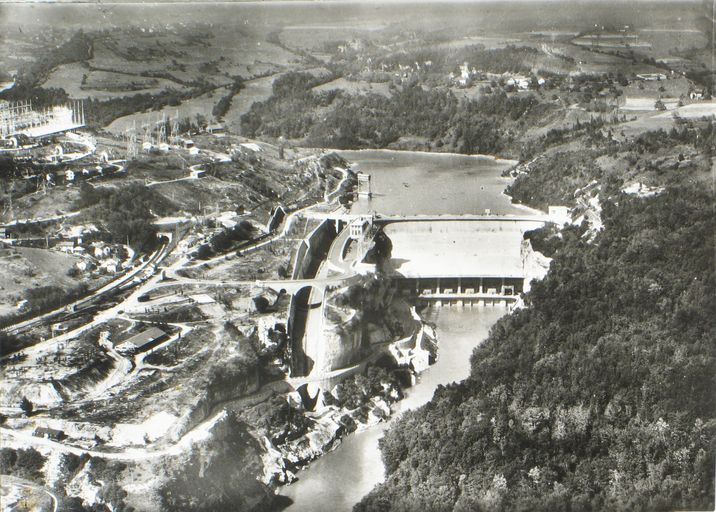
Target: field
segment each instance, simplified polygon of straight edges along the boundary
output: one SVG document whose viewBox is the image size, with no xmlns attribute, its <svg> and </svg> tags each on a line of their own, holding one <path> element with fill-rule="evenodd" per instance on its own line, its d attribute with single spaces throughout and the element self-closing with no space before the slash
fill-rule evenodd
<svg viewBox="0 0 716 512">
<path fill-rule="evenodd" d="M 656 101 L 655 98 L 643 97 L 629 97 L 625 99 L 624 104 L 619 107 L 621 110 L 634 111 L 651 111 L 656 110 L 655 105 Z M 672 110 L 677 107 L 678 101 L 674 99 L 669 100 L 663 99 L 662 102 L 667 110 Z"/>
<path fill-rule="evenodd" d="M 343 23 L 317 23 L 310 26 L 303 25 L 299 26 L 284 26 L 280 34 L 280 39 L 286 46 L 303 50 L 319 50 L 327 43 L 341 42 L 365 36 L 367 34 L 377 33 L 385 29 L 388 25 L 382 22 L 370 22 L 358 23 L 354 21 L 347 21 Z"/>
<path fill-rule="evenodd" d="M 671 26 L 673 27 L 653 28 L 643 28 L 639 30 L 639 36 L 641 40 L 649 42 L 655 55 L 673 54 L 677 52 L 686 51 L 695 48 L 701 48 L 708 44 L 708 40 L 703 33 L 691 27 L 685 27 Z"/>
<path fill-rule="evenodd" d="M 444 49 L 453 48 L 462 48 L 476 45 L 480 45 L 488 49 L 503 48 L 511 44 L 522 43 L 520 39 L 504 36 L 494 36 L 472 35 L 439 43 L 431 46 L 434 48 L 440 48 Z"/>
<path fill-rule="evenodd" d="M 0 316 L 16 311 L 16 306 L 26 289 L 42 286 L 56 286 L 67 288 L 77 285 L 78 281 L 68 276 L 67 272 L 80 260 L 78 258 L 55 251 L 24 247 L 10 248 L 0 245 Z"/>
<path fill-rule="evenodd" d="M 41 85 L 46 88 L 62 88 L 73 98 L 106 100 L 142 94 L 156 94 L 169 89 L 185 92 L 191 87 L 215 86 L 214 90 L 182 102 L 180 107 L 166 108 L 161 111 L 173 116 L 178 109 L 180 116 L 194 118 L 198 113 L 210 119 L 213 107 L 228 90 L 235 77 L 242 77 L 248 81 L 240 97 L 227 116 L 230 127 L 238 132 L 240 116 L 247 111 L 253 101 L 264 99 L 270 95 L 272 75 L 301 65 L 303 58 L 265 39 L 267 34 L 226 28 L 206 29 L 196 28 L 157 32 L 135 29 L 120 30 L 94 40 L 92 58 L 87 61 L 58 65 Z M 149 120 L 153 115 L 140 113 L 115 120 L 108 128 L 113 134 L 121 134 L 136 121 L 139 126 Z M 154 119 L 162 116 L 158 111 Z"/>
<path fill-rule="evenodd" d="M 31 193 L 17 199 L 14 203 L 14 210 L 23 214 L 15 214 L 15 218 L 27 219 L 32 218 L 45 218 L 70 212 L 72 204 L 78 197 L 78 191 L 77 187 L 54 187 L 50 193 L 45 194 L 41 193 Z M 7 221 L 11 220 L 6 213 L 2 220 Z"/>
<path fill-rule="evenodd" d="M 623 88 L 623 93 L 626 98 L 650 98 L 654 100 L 658 98 L 672 98 L 677 100 L 681 95 L 686 96 L 689 91 L 689 81 L 685 78 L 678 76 L 669 77 L 665 80 L 653 81 L 648 81 L 634 80 L 627 86 Z"/>
<path fill-rule="evenodd" d="M 155 94 L 167 89 L 184 90 L 184 86 L 176 82 L 162 78 L 146 77 L 116 72 L 92 70 L 86 65 L 82 63 L 64 64 L 55 68 L 46 81 L 41 86 L 45 88 L 63 88 L 72 99 L 84 99 L 89 98 L 103 100 L 143 93 L 148 94 Z"/>
<path fill-rule="evenodd" d="M 269 98 L 272 93 L 272 87 L 273 81 L 281 74 L 278 74 L 246 81 L 240 92 L 234 96 L 229 110 L 224 117 L 224 121 L 227 127 L 234 133 L 240 133 L 240 117 L 247 112 L 248 112 L 254 102 L 260 102 Z"/>
<path fill-rule="evenodd" d="M 198 115 L 206 116 L 207 120 L 211 118 L 211 111 L 220 98 L 230 90 L 226 87 L 221 87 L 197 97 L 184 101 L 178 106 L 167 106 L 159 110 L 152 111 L 133 114 L 116 119 L 106 127 L 108 131 L 116 135 L 120 136 L 136 125 L 137 130 L 141 132 L 141 127 L 145 124 L 159 122 L 164 114 L 167 118 L 173 118 L 177 116 L 181 119 L 186 118 L 194 119 Z"/>
<path fill-rule="evenodd" d="M 684 118 L 691 118 L 712 117 L 716 115 L 716 102 L 712 101 L 705 101 L 703 102 L 690 104 L 678 108 L 672 113 L 664 113 L 654 116 L 658 118 L 673 118 L 674 114 Z"/>
<path fill-rule="evenodd" d="M 361 80 L 362 81 L 350 81 L 343 78 L 339 78 L 330 82 L 314 87 L 313 90 L 318 91 L 340 90 L 352 95 L 357 94 L 379 94 L 383 96 L 389 97 L 391 94 L 388 83 L 373 83 Z"/>
</svg>

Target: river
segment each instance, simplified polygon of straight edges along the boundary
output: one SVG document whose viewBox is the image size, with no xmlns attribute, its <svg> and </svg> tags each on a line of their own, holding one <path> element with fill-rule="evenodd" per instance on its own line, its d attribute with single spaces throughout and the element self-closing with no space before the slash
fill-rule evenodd
<svg viewBox="0 0 716 512">
<path fill-rule="evenodd" d="M 395 406 L 396 413 L 390 421 L 346 437 L 337 448 L 319 459 L 298 474 L 298 481 L 281 489 L 280 493 L 294 500 L 287 512 L 346 512 L 385 477 L 378 443 L 384 432 L 401 412 L 419 407 L 431 399 L 437 386 L 464 379 L 469 375 L 469 357 L 475 347 L 486 338 L 490 328 L 506 311 L 502 306 L 470 309 L 434 308 L 428 312 L 428 319 L 436 323 L 439 346 L 437 362 L 419 376 L 416 385 L 406 391 L 406 398 Z M 373 197 L 360 199 L 353 205 L 352 212 L 413 215 L 418 214 L 478 214 L 487 209 L 496 214 L 522 214 L 534 212 L 528 208 L 512 205 L 503 191 L 509 180 L 500 174 L 512 164 L 486 157 L 377 150 L 341 151 L 341 155 L 354 165 L 353 169 L 371 174 Z"/>
<path fill-rule="evenodd" d="M 504 307 L 496 306 L 461 310 L 450 308 L 434 308 L 428 318 L 436 322 L 439 345 L 439 352 L 437 362 L 420 375 L 416 384 L 406 392 L 406 397 L 395 406 L 396 412 L 391 420 L 345 438 L 339 447 L 314 462 L 306 469 L 298 474 L 299 480 L 292 485 L 282 488 L 280 492 L 295 502 L 285 510 L 289 512 L 336 512 L 347 511 L 385 477 L 378 443 L 384 432 L 403 411 L 415 409 L 429 401 L 438 385 L 462 380 L 469 375 L 470 365 L 469 356 L 477 345 L 486 338 L 490 328 L 505 312 Z"/>
</svg>

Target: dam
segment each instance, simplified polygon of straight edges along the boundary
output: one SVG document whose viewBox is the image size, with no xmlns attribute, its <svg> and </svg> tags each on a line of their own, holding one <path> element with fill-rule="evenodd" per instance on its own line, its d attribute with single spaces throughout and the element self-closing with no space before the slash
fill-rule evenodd
<svg viewBox="0 0 716 512">
<path fill-rule="evenodd" d="M 323 216 L 323 222 L 307 239 L 303 266 L 294 267 L 295 276 L 315 279 L 313 286 L 301 288 L 292 298 L 288 326 L 292 350 L 291 376 L 299 381 L 325 382 L 328 375 L 343 375 L 342 370 L 357 368 L 367 351 L 373 353 L 379 349 L 359 331 L 347 331 L 345 326 L 327 320 L 326 300 L 330 295 L 328 288 L 339 289 L 361 282 L 361 277 L 377 273 L 376 265 L 365 261 L 366 250 L 377 233 L 382 231 L 392 243 L 391 257 L 384 276 L 392 280 L 399 294 L 409 303 L 423 302 L 436 307 L 452 307 L 467 308 L 487 306 L 507 307 L 517 302 L 523 292 L 528 291 L 530 280 L 544 276 L 548 266 L 523 238 L 525 232 L 542 227 L 547 220 L 538 216 L 450 215 L 412 217 L 329 214 Z M 355 242 L 364 251 L 348 251 L 350 244 Z"/>
<path fill-rule="evenodd" d="M 426 303 L 425 318 L 435 323 L 439 344 L 437 362 L 419 375 L 414 386 L 406 390 L 406 398 L 396 406 L 396 415 L 424 404 L 431 398 L 436 387 L 467 377 L 469 373 L 469 357 L 474 347 L 484 340 L 493 324 L 518 300 L 520 287 L 526 291 L 532 278 L 543 276 L 548 264 L 523 241 L 523 233 L 543 225 L 549 220 L 544 213 L 511 203 L 503 191 L 511 179 L 501 175 L 513 163 L 485 157 L 382 150 L 341 151 L 356 168 L 371 175 L 372 196 L 358 198 L 342 218 L 348 225 L 360 215 L 372 216 L 374 226 L 382 227 L 392 241 L 391 267 L 394 276 L 403 293 Z M 347 437 L 336 449 L 326 454 L 301 473 L 299 480 L 280 491 L 294 502 L 286 512 L 349 512 L 356 502 L 384 477 L 378 440 L 392 420 Z M 307 352 L 320 366 L 340 368 L 345 361 L 327 358 L 315 351 L 334 341 L 318 335 Z M 357 263 L 349 267 L 355 272 L 371 272 L 370 266 Z M 335 249 L 330 253 L 341 254 L 342 233 L 334 239 Z M 336 216 L 336 212 L 323 215 L 328 223 Z M 314 308 L 310 312 L 318 315 L 322 308 Z M 303 379 L 310 380 L 319 376 L 315 373 Z M 312 335 L 305 331 L 304 343 Z M 349 367 L 334 372 L 350 372 Z M 493 215 L 483 215 L 488 208 Z"/>
<path fill-rule="evenodd" d="M 530 279 L 542 278 L 544 267 L 535 263 L 535 255 L 523 241 L 524 232 L 542 227 L 545 221 L 540 219 L 517 219 L 471 216 L 461 220 L 454 218 L 431 220 L 394 220 L 388 223 L 383 222 L 383 231 L 393 243 L 391 264 L 400 288 L 406 292 L 414 293 L 422 300 L 434 301 L 436 306 L 451 305 L 463 306 L 503 304 L 516 301 L 521 293 L 528 291 Z"/>
</svg>

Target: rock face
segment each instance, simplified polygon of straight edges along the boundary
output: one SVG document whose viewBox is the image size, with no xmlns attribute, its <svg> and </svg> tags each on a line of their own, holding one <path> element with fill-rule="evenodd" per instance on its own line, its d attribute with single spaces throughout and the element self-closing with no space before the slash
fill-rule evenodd
<svg viewBox="0 0 716 512">
<path fill-rule="evenodd" d="M 533 279 L 541 280 L 548 272 L 551 259 L 545 256 L 541 253 L 534 250 L 529 240 L 523 240 L 521 243 L 521 256 L 526 278 L 525 280 L 524 291 L 528 292 L 530 288 L 530 281 Z"/>
<path fill-rule="evenodd" d="M 393 245 L 385 234 L 376 237 L 370 258 L 378 271 L 361 277 L 348 286 L 326 290 L 322 297 L 323 314 L 320 318 L 319 345 L 314 346 L 310 354 L 299 354 L 311 358 L 311 381 L 289 394 L 283 404 L 274 404 L 268 427 L 259 436 L 263 445 L 263 482 L 268 485 L 280 485 L 294 481 L 296 471 L 334 447 L 344 435 L 382 421 L 392 415 L 390 404 L 402 398 L 402 386 L 410 385 L 415 374 L 427 368 L 435 359 L 437 348 L 434 330 L 422 321 L 407 297 L 400 294 L 387 266 Z"/>
<path fill-rule="evenodd" d="M 364 276 L 361 282 L 328 294 L 326 300 L 326 310 L 321 329 L 322 353 L 315 358 L 314 375 L 327 374 L 355 364 L 385 349 L 386 345 L 415 331 L 421 323 L 410 312 L 410 304 L 396 295 L 396 285 L 388 278 L 381 275 Z"/>
<path fill-rule="evenodd" d="M 435 359 L 437 345 L 434 330 L 422 321 L 413 308 L 409 308 L 408 312 L 410 329 L 405 336 L 371 347 L 376 356 L 383 356 L 373 365 L 359 365 L 356 373 L 348 374 L 336 385 L 328 389 L 322 389 L 312 383 L 287 396 L 289 403 L 301 410 L 310 423 L 302 434 L 289 441 L 276 444 L 263 436 L 265 452 L 262 459 L 264 465 L 263 482 L 269 485 L 279 485 L 292 482 L 296 477 L 296 471 L 333 448 L 343 436 L 356 430 L 364 429 L 388 418 L 392 413 L 390 404 L 403 398 L 402 386 L 411 385 L 415 375 L 428 367 Z M 392 336 L 388 328 L 375 330 L 371 335 Z M 390 307 L 395 307 L 397 301 L 393 300 Z"/>
<path fill-rule="evenodd" d="M 212 432 L 211 441 L 193 447 L 186 460 L 166 463 L 172 469 L 166 484 L 160 490 L 162 510 L 235 511 L 256 511 L 270 509 L 275 499 L 273 492 L 255 477 L 263 472 L 262 447 L 249 433 L 244 424 L 238 421 L 232 415 L 227 415 L 225 419 L 216 424 Z"/>
</svg>

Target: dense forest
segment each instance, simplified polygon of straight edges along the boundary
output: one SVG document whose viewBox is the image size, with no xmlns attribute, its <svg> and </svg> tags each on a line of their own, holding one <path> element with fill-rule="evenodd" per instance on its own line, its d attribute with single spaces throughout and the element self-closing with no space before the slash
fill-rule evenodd
<svg viewBox="0 0 716 512">
<path fill-rule="evenodd" d="M 377 94 L 352 95 L 334 90 L 319 93 L 311 89 L 320 82 L 308 73 L 288 73 L 274 83 L 272 96 L 267 101 L 254 103 L 249 111 L 241 119 L 243 133 L 250 137 L 284 137 L 288 139 L 305 139 L 312 145 L 344 149 L 385 147 L 404 137 L 418 137 L 462 153 L 497 153 L 503 151 L 515 138 L 515 128 L 522 126 L 528 119 L 536 120 L 542 117 L 552 106 L 539 102 L 534 95 L 509 95 L 499 91 L 476 100 L 458 100 L 452 92 L 444 90 L 424 89 L 415 81 L 395 89 L 390 97 Z"/>
<path fill-rule="evenodd" d="M 713 313 L 715 283 L 714 252 L 716 233 L 713 190 L 699 182 L 691 171 L 670 171 L 664 192 L 648 197 L 628 195 L 602 181 L 601 214 L 605 229 L 586 237 L 587 224 L 530 235 L 553 259 L 548 275 L 526 296 L 526 307 L 497 322 L 487 340 L 473 353 L 471 377 L 462 383 L 439 388 L 430 404 L 402 416 L 381 442 L 388 479 L 355 507 L 358 511 L 601 510 L 711 510 L 714 502 L 714 459 L 716 447 L 716 345 L 716 318 Z M 646 152 L 691 141 L 689 147 L 709 157 L 713 140 L 710 124 L 695 136 L 694 131 L 655 132 L 628 143 L 622 149 Z M 523 186 L 535 190 L 553 179 L 546 170 L 522 176 Z M 597 172 L 588 179 L 603 180 Z M 565 194 L 557 188 L 548 194 Z"/>
<path fill-rule="evenodd" d="M 685 123 L 668 131 L 662 129 L 642 134 L 629 141 L 617 142 L 601 123 L 596 122 L 574 128 L 572 135 L 565 133 L 551 133 L 540 139 L 543 149 L 553 145 L 558 146 L 576 135 L 581 143 L 580 149 L 563 149 L 559 147 L 553 152 L 543 154 L 530 165 L 530 171 L 519 176 L 505 191 L 516 202 L 544 210 L 551 204 L 576 205 L 575 191 L 582 189 L 592 183 L 602 183 L 607 193 L 630 178 L 653 184 L 669 185 L 684 180 L 704 161 L 713 157 L 714 126 L 712 122 L 700 123 Z M 610 157 L 611 166 L 598 166 L 599 157 Z M 677 158 L 670 157 L 674 152 Z"/>
</svg>

